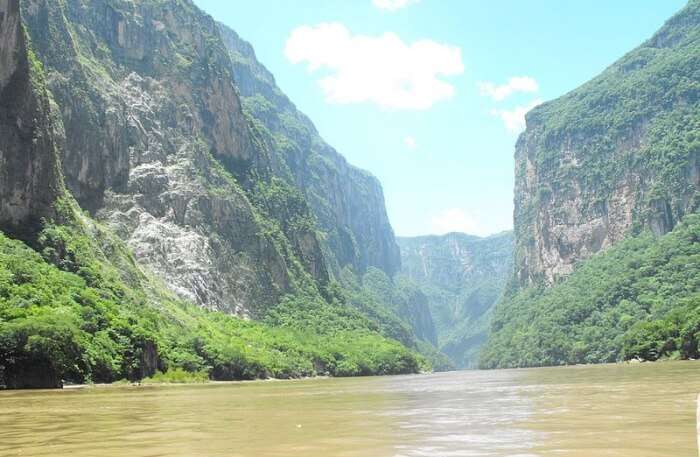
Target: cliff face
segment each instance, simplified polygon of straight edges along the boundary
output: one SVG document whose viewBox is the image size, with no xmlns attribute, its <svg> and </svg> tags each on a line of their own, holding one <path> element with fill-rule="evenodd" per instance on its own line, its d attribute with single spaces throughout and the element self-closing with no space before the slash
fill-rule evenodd
<svg viewBox="0 0 700 457">
<path fill-rule="evenodd" d="M 452 233 L 442 236 L 398 237 L 402 262 L 402 273 L 420 283 L 434 285 L 446 289 L 456 291 L 462 289 L 468 283 L 507 276 L 510 272 L 511 264 L 508 259 L 512 251 L 513 232 L 505 232 L 484 238 L 460 233 Z"/>
<path fill-rule="evenodd" d="M 28 45 L 20 14 L 19 0 L 0 0 L 0 165 L 0 230 L 25 238 L 30 238 L 38 229 L 42 218 L 53 217 L 53 202 L 62 192 L 59 159 L 56 147 L 57 139 L 55 133 L 57 127 L 52 119 L 49 98 L 44 86 L 45 82 L 42 68 Z"/>
<path fill-rule="evenodd" d="M 190 1 L 155 1 L 97 0 L 93 2 L 26 0 L 21 3 L 26 30 L 45 69 L 47 85 L 66 133 L 61 154 L 65 184 L 82 208 L 107 225 L 129 245 L 139 263 L 163 278 L 178 295 L 207 307 L 243 315 L 257 315 L 283 295 L 296 291 L 308 276 L 321 285 L 329 279 L 329 273 L 349 264 L 359 271 L 373 265 L 393 274 L 399 267 L 398 253 L 386 214 L 381 187 L 375 178 L 353 167 L 319 138 L 311 124 L 276 87 L 271 75 L 258 64 L 249 45 L 238 40 L 265 83 L 259 81 L 239 63 L 231 49 L 233 32 L 223 29 Z M 276 95 L 267 117 L 254 118 L 249 105 L 263 96 L 252 90 Z M 270 122 L 286 119 L 293 124 L 275 128 Z M 28 215 L 41 213 L 27 208 Z"/>
<path fill-rule="evenodd" d="M 426 294 L 413 284 L 398 280 L 395 302 L 398 303 L 397 315 L 407 322 L 413 330 L 417 338 L 430 343 L 437 348 L 438 344 L 437 332 L 430 308 L 430 301 Z"/>
<path fill-rule="evenodd" d="M 518 141 L 515 154 L 515 196 L 516 272 L 518 285 L 525 286 L 542 282 L 550 284 L 572 272 L 575 264 L 629 235 L 647 227 L 658 235 L 669 232 L 685 214 L 697 211 L 700 206 L 700 85 L 700 2 L 692 0 L 685 9 L 669 20 L 656 35 L 607 69 L 599 76 L 563 97 L 535 108 L 527 116 L 527 128 Z"/>
<path fill-rule="evenodd" d="M 110 382 L 121 378 L 139 379 L 174 367 L 218 380 L 308 376 L 316 374 L 359 375 L 416 372 L 427 367 L 414 351 L 419 345 L 409 327 L 392 312 L 374 303 L 358 302 L 337 284 L 329 284 L 330 271 L 347 271 L 354 280 L 373 264 L 393 273 L 399 267 L 396 246 L 385 212 L 381 188 L 374 178 L 352 167 L 326 145 L 327 152 L 316 152 L 318 138 L 301 132 L 294 141 L 280 136 L 294 130 L 271 132 L 242 105 L 233 73 L 236 67 L 218 24 L 187 0 L 0 0 L 0 334 L 0 387 L 58 387 L 63 379 L 73 382 Z M 256 318 L 260 322 L 249 322 L 227 314 Z"/>
<path fill-rule="evenodd" d="M 301 189 L 319 223 L 327 249 L 329 266 L 336 275 L 343 266 L 351 266 L 360 273 L 371 267 L 379 268 L 391 277 L 400 267 L 400 258 L 393 232 L 386 213 L 382 188 L 376 177 L 351 165 L 320 137 L 313 124 L 277 87 L 273 76 L 256 58 L 253 48 L 228 27 L 220 24 L 221 33 L 231 56 L 234 78 L 241 95 L 244 110 L 251 114 L 274 152 L 271 158 L 276 174 Z"/>
<path fill-rule="evenodd" d="M 398 267 L 392 230 L 386 217 L 381 189 L 376 179 L 350 166 L 327 145 L 322 156 L 307 137 L 291 151 L 272 141 L 265 131 L 242 110 L 233 72 L 238 68 L 232 61 L 218 24 L 188 1 L 138 2 L 111 0 L 50 2 L 46 0 L 25 0 L 22 5 L 28 32 L 46 69 L 48 86 L 56 102 L 65 131 L 62 159 L 66 185 L 81 206 L 125 239 L 140 263 L 164 279 L 180 295 L 207 307 L 245 315 L 255 313 L 295 289 L 305 274 L 322 283 L 328 279 L 328 266 L 351 264 L 359 269 L 375 264 L 390 272 Z M 321 245 L 309 206 L 317 217 L 328 241 Z M 296 168 L 287 166 L 301 159 Z"/>
<path fill-rule="evenodd" d="M 512 272 L 513 235 L 511 231 L 483 238 L 454 232 L 443 236 L 426 236 L 409 238 L 397 237 L 400 248 L 402 265 L 401 275 L 409 278 L 418 285 L 426 299 L 435 324 L 439 347 L 459 367 L 472 367 L 477 363 L 479 349 L 486 339 L 491 310 L 503 291 L 506 283 Z"/>
<path fill-rule="evenodd" d="M 60 110 L 66 136 L 62 160 L 66 185 L 82 208 L 109 225 L 129 245 L 140 262 L 158 274 L 182 296 L 209 307 L 242 314 L 249 311 L 253 302 L 268 303 L 290 287 L 285 258 L 261 232 L 255 213 L 239 184 L 227 178 L 222 163 L 237 163 L 230 171 L 242 175 L 250 169 L 255 151 L 228 69 L 228 56 L 216 39 L 218 32 L 212 19 L 186 4 L 98 0 L 94 2 L 27 0 L 22 3 L 27 28 L 37 52 L 46 69 L 48 86 Z"/>
</svg>

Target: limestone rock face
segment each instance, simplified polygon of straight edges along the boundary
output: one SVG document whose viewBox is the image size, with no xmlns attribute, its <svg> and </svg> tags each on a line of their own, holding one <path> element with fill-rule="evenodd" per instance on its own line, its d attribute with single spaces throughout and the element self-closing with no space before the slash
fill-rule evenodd
<svg viewBox="0 0 700 457">
<path fill-rule="evenodd" d="M 351 266 L 358 272 L 363 272 L 369 267 L 376 267 L 391 276 L 400 270 L 400 256 L 386 212 L 381 184 L 374 176 L 349 164 L 341 155 L 321 138 L 313 124 L 277 87 L 273 76 L 257 59 L 251 45 L 243 40 L 232 30 L 220 24 L 223 39 L 231 55 L 233 75 L 242 98 L 244 108 L 270 133 L 270 141 L 275 152 L 271 158 L 276 173 L 298 187 L 303 193 L 324 232 L 331 270 L 337 273 L 341 267 Z"/>
<path fill-rule="evenodd" d="M 55 100 L 66 133 L 61 156 L 66 185 L 81 206 L 125 240 L 139 262 L 181 296 L 208 308 L 253 317 L 293 288 L 291 277 L 309 274 L 321 282 L 327 279 L 321 247 L 311 226 L 285 233 L 293 249 L 288 251 L 267 227 L 273 217 L 254 205 L 255 185 L 270 179 L 268 151 L 256 141 L 247 118 L 243 114 L 231 73 L 230 57 L 221 40 L 217 24 L 188 1 L 167 2 L 112 0 L 78 1 L 23 0 L 22 5 L 26 27 L 46 71 L 47 85 Z"/>
<path fill-rule="evenodd" d="M 216 40 L 218 32 L 212 19 L 187 3 L 167 2 L 160 6 L 148 1 L 141 2 L 97 0 L 93 2 L 26 0 L 23 5 L 29 33 L 40 57 L 47 65 L 50 87 L 61 109 L 67 134 L 63 161 L 67 185 L 82 206 L 92 211 L 100 207 L 105 189 L 125 190 L 131 168 L 141 157 L 131 157 L 130 150 L 135 148 L 132 129 L 140 128 L 155 141 L 171 127 L 182 134 L 200 135 L 209 141 L 213 153 L 242 163 L 251 160 L 253 150 L 247 124 L 241 115 L 239 101 L 229 72 L 227 55 Z M 132 109 L 134 101 L 125 86 L 131 73 L 159 83 L 158 87 L 171 98 L 166 117 L 158 119 L 159 125 L 138 122 L 138 108 Z"/>
<path fill-rule="evenodd" d="M 431 284 L 450 290 L 459 290 L 471 282 L 492 278 L 506 277 L 510 272 L 511 264 L 508 258 L 512 251 L 512 232 L 506 232 L 485 238 L 459 233 L 451 233 L 441 236 L 435 235 L 415 237 L 398 237 L 402 259 L 402 273 L 420 283 Z"/>
<path fill-rule="evenodd" d="M 237 64 L 221 26 L 195 6 L 191 0 L 64 0 L 22 0 L 3 4 L 0 82 L 4 86 L 23 83 L 28 89 L 3 90 L 3 97 L 16 97 L 1 105 L 3 110 L 16 110 L 2 116 L 3 127 L 2 170 L 9 178 L 2 181 L 2 219 L 18 225 L 29 217 L 38 222 L 47 212 L 57 193 L 44 188 L 61 181 L 82 207 L 125 241 L 139 263 L 182 297 L 209 308 L 256 318 L 287 293 L 327 283 L 330 272 L 349 265 L 360 271 L 372 264 L 392 273 L 399 268 L 398 252 L 385 210 L 381 187 L 375 178 L 351 166 L 318 137 L 308 119 L 297 113 L 307 131 L 269 129 L 287 135 L 292 148 L 281 147 L 243 104 L 238 92 L 249 86 L 243 72 L 237 85 Z M 13 48 L 24 48 L 24 28 L 36 53 L 36 63 L 45 75 L 45 92 L 34 91 L 26 60 L 16 60 Z M 17 141 L 24 141 L 23 150 L 58 151 L 53 162 L 18 152 Z M 279 100 L 286 101 L 270 119 L 285 119 L 290 102 L 280 92 Z M 55 146 L 43 132 L 56 132 Z M 41 96 L 23 96 L 30 89 Z"/>
<path fill-rule="evenodd" d="M 572 272 L 576 263 L 613 244 L 633 232 L 648 229 L 659 235 L 669 232 L 685 214 L 697 211 L 700 206 L 700 93 L 698 88 L 700 61 L 700 1 L 691 1 L 686 8 L 670 20 L 655 36 L 614 64 L 599 76 L 563 97 L 535 108 L 527 116 L 527 128 L 517 142 L 515 156 L 515 196 L 516 276 L 518 285 L 525 286 L 537 283 L 550 284 Z"/>
<path fill-rule="evenodd" d="M 51 114 L 49 99 L 45 90 L 41 65 L 36 61 L 28 46 L 20 14 L 19 0 L 0 0 L 0 230 L 24 238 L 31 238 L 38 228 L 41 218 L 53 216 L 53 201 L 62 191 L 59 163 L 56 147 L 55 127 Z"/>
<path fill-rule="evenodd" d="M 424 292 L 417 287 L 406 287 L 404 286 L 401 291 L 400 307 L 398 311 L 399 316 L 409 323 L 417 338 L 429 342 L 437 347 L 438 345 L 438 337 L 436 328 L 432 316 L 429 299 Z"/>
</svg>

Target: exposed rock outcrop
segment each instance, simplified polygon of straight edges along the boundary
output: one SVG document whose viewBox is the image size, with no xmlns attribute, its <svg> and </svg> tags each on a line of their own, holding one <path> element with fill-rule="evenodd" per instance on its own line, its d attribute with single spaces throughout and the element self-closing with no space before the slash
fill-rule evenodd
<svg viewBox="0 0 700 457">
<path fill-rule="evenodd" d="M 385 210 L 381 187 L 375 178 L 347 164 L 345 159 L 320 140 L 309 120 L 294 110 L 294 118 L 303 128 L 269 129 L 288 136 L 290 148 L 276 142 L 242 104 L 238 91 L 250 90 L 251 76 L 242 71 L 230 50 L 232 32 L 224 29 L 189 0 L 164 2 L 116 0 L 78 1 L 22 0 L 25 27 L 45 71 L 47 87 L 56 103 L 56 118 L 65 130 L 60 157 L 66 187 L 85 211 L 105 223 L 129 245 L 139 263 L 162 278 L 179 295 L 209 308 L 253 317 L 310 278 L 323 285 L 329 278 L 329 272 L 351 264 L 358 272 L 373 264 L 392 274 L 399 268 L 398 252 Z M 278 94 L 275 119 L 283 119 L 294 106 L 277 90 L 270 74 L 265 77 L 273 84 L 264 88 Z M 11 176 L 20 177 L 30 163 L 11 163 Z M 22 211 L 38 220 L 45 211 L 20 204 Z M 42 186 L 53 181 L 43 174 L 31 173 Z M 9 62 L 2 74 L 4 83 L 13 64 Z M 12 220 L 20 221 L 23 215 L 12 209 Z M 15 199 L 28 199 L 11 189 Z M 252 49 L 243 42 L 257 67 Z M 35 192 L 50 200 L 50 192 Z M 33 197 L 34 204 L 41 206 L 43 201 Z M 40 164 L 50 171 L 50 162 Z"/>
<path fill-rule="evenodd" d="M 224 41 L 231 54 L 234 78 L 243 100 L 243 105 L 268 133 L 272 148 L 275 152 L 271 158 L 276 173 L 293 184 L 301 190 L 318 220 L 329 252 L 330 269 L 336 273 L 344 266 L 351 265 L 359 274 L 369 267 L 377 267 L 390 276 L 400 270 L 400 256 L 386 212 L 381 184 L 374 176 L 347 163 L 344 157 L 323 141 L 313 124 L 277 87 L 273 75 L 257 60 L 252 46 L 240 38 L 232 29 L 220 24 Z"/>
<path fill-rule="evenodd" d="M 59 107 L 66 137 L 62 159 L 66 185 L 82 207 L 107 225 L 126 241 L 140 263 L 161 277 L 177 294 L 209 308 L 244 315 L 255 315 L 294 288 L 294 277 L 309 274 L 321 282 L 327 278 L 323 256 L 313 225 L 286 230 L 283 242 L 266 225 L 277 215 L 265 213 L 264 202 L 256 206 L 256 187 L 270 181 L 270 153 L 255 135 L 242 110 L 231 72 L 231 62 L 216 23 L 189 2 L 164 2 L 108 0 L 51 2 L 46 0 L 25 0 L 22 5 L 29 34 L 46 69 L 48 85 Z M 309 211 L 304 205 L 298 211 Z"/>
<path fill-rule="evenodd" d="M 438 345 L 438 337 L 437 332 L 430 308 L 430 302 L 428 297 L 420 288 L 408 283 L 402 283 L 399 278 L 398 292 L 395 300 L 399 306 L 397 314 L 410 325 L 417 338 L 430 343 L 437 348 Z"/>
<path fill-rule="evenodd" d="M 697 136 L 700 128 L 700 92 L 698 88 L 700 61 L 700 2 L 693 0 L 652 38 L 614 64 L 599 76 L 563 97 L 535 108 L 527 116 L 527 128 L 518 141 L 515 154 L 515 215 L 517 284 L 526 286 L 542 282 L 549 285 L 572 272 L 576 263 L 642 229 L 648 228 L 658 235 L 669 232 L 685 214 L 697 211 L 700 206 L 700 149 Z"/>
</svg>

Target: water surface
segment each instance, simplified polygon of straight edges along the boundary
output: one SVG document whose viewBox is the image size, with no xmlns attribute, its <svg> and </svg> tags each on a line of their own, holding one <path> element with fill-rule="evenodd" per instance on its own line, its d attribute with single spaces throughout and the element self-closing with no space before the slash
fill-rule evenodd
<svg viewBox="0 0 700 457">
<path fill-rule="evenodd" d="M 173 386 L 92 388 L 79 390 L 0 392 L 0 456 L 136 457 L 337 456 L 359 457 L 422 456 L 477 456 L 696 457 L 695 400 L 700 388 L 700 362 L 487 371 L 473 371 L 409 376 Z"/>
</svg>

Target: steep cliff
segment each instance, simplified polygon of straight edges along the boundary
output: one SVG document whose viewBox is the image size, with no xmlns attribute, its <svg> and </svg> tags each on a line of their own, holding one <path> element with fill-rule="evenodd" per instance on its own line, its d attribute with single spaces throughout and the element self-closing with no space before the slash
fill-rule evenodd
<svg viewBox="0 0 700 457">
<path fill-rule="evenodd" d="M 256 60 L 250 46 L 188 2 L 131 2 L 123 0 L 98 0 L 94 2 L 29 0 L 23 3 L 28 32 L 46 69 L 48 85 L 60 109 L 66 140 L 62 161 L 66 184 L 79 203 L 128 242 L 138 261 L 165 278 L 181 296 L 214 309 L 254 315 L 295 289 L 299 277 L 307 273 L 322 283 L 346 264 L 361 272 L 374 265 L 391 274 L 399 268 L 398 252 L 385 210 L 381 187 L 375 178 L 353 167 L 319 138 L 309 119 L 299 113 L 274 84 L 274 79 Z M 280 242 L 264 221 L 271 221 L 287 240 Z"/>
<path fill-rule="evenodd" d="M 416 350 L 429 361 L 435 371 L 445 371 L 454 369 L 455 365 L 447 356 L 438 349 L 437 332 L 429 304 L 429 299 L 420 286 L 408 277 L 398 275 L 391 279 L 384 271 L 370 266 L 363 275 L 358 275 L 351 267 L 347 266 L 340 271 L 339 281 L 348 297 L 348 302 L 380 324 L 381 333 L 393 338 Z"/>
<path fill-rule="evenodd" d="M 515 156 L 515 278 L 504 299 L 496 306 L 490 336 L 480 363 L 486 367 L 530 366 L 609 362 L 632 358 L 692 358 L 697 357 L 700 307 L 698 275 L 698 213 L 700 209 L 700 1 L 694 0 L 667 22 L 653 37 L 609 67 L 601 75 L 562 97 L 535 108 L 526 116 L 527 128 L 517 142 Z"/>
<path fill-rule="evenodd" d="M 516 268 L 518 285 L 525 286 L 541 282 L 550 284 L 572 272 L 576 263 L 647 227 L 657 234 L 667 234 L 684 215 L 698 210 L 700 206 L 700 86 L 700 2 L 692 0 L 688 6 L 671 19 L 652 38 L 608 68 L 599 76 L 563 97 L 537 107 L 527 114 L 527 128 L 517 142 L 515 157 L 515 198 Z"/>
<path fill-rule="evenodd" d="M 382 188 L 378 180 L 370 174 L 351 165 L 320 137 L 313 124 L 277 87 L 273 76 L 256 58 L 253 48 L 225 25 L 219 24 L 221 32 L 232 59 L 234 79 L 240 92 L 244 109 L 255 119 L 274 152 L 272 159 L 276 173 L 301 190 L 318 220 L 327 249 L 330 269 L 337 275 L 341 268 L 350 265 L 360 274 L 370 267 L 379 268 L 391 277 L 400 269 L 400 259 L 393 232 L 386 213 Z"/>
<path fill-rule="evenodd" d="M 269 177 L 269 153 L 256 137 L 247 118 L 243 115 L 231 73 L 231 63 L 215 22 L 189 2 L 138 2 L 98 0 L 94 2 L 28 0 L 22 3 L 28 30 L 38 54 L 46 69 L 48 86 L 59 106 L 66 138 L 62 160 L 66 184 L 82 208 L 109 225 L 130 246 L 139 262 L 165 279 L 177 293 L 204 306 L 244 315 L 257 313 L 296 288 L 295 280 L 308 272 L 321 282 L 327 278 L 322 253 L 312 224 L 299 224 L 285 233 L 283 242 L 269 226 L 267 189 L 276 187 Z M 309 211 L 304 204 L 286 205 L 303 219 Z M 285 221 L 297 216 L 285 214 Z"/>
<path fill-rule="evenodd" d="M 481 365 L 486 368 L 524 367 L 592 363 L 607 363 L 636 358 L 646 360 L 669 359 L 697 359 L 700 355 L 700 214 L 692 214 L 684 217 L 670 233 L 658 238 L 649 231 L 626 239 L 595 255 L 579 266 L 564 280 L 551 287 L 525 289 L 497 305 L 493 317 L 490 338 L 481 355 Z"/>
<path fill-rule="evenodd" d="M 0 165 L 0 230 L 28 239 L 39 231 L 41 219 L 54 216 L 53 201 L 63 193 L 56 130 L 61 128 L 52 120 L 49 96 L 46 91 L 44 74 L 41 64 L 29 46 L 20 15 L 19 0 L 0 0 Z"/>
<path fill-rule="evenodd" d="M 506 283 L 512 274 L 513 232 L 504 233 L 484 238 L 458 233 L 452 233 L 442 236 L 426 236 L 409 238 L 397 237 L 400 248 L 402 265 L 401 276 L 409 278 L 419 286 L 428 303 L 431 314 L 435 322 L 439 348 L 452 359 L 458 367 L 471 367 L 477 364 L 479 349 L 487 337 L 491 309 L 502 293 Z"/>
<path fill-rule="evenodd" d="M 0 387 L 55 387 L 63 382 L 109 382 L 122 378 L 139 379 L 174 367 L 215 379 L 304 376 L 317 374 L 352 375 L 416 372 L 429 366 L 414 352 L 417 343 L 412 332 L 390 328 L 397 319 L 391 312 L 372 313 L 355 304 L 330 276 L 328 268 L 339 264 L 330 244 L 323 242 L 305 187 L 285 171 L 287 157 L 260 124 L 243 110 L 232 72 L 234 66 L 217 23 L 187 0 L 50 0 L 0 0 L 0 299 Z M 385 231 L 377 236 L 389 247 L 394 242 L 377 182 L 371 177 L 378 200 L 344 200 L 343 217 L 384 216 Z M 372 239 L 358 232 L 349 236 L 353 250 L 347 264 L 359 270 L 371 259 L 391 271 L 393 264 L 377 255 Z M 341 189 L 358 190 L 345 179 L 359 171 L 346 165 L 347 176 L 335 176 Z"/>
<path fill-rule="evenodd" d="M 437 347 L 437 335 L 427 298 L 415 283 L 405 278 L 392 279 L 381 270 L 371 267 L 361 278 L 361 291 L 367 294 L 370 298 L 393 313 L 399 318 L 405 322 L 417 338 Z"/>
</svg>

